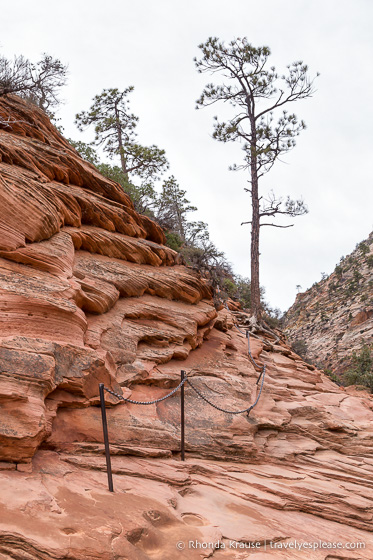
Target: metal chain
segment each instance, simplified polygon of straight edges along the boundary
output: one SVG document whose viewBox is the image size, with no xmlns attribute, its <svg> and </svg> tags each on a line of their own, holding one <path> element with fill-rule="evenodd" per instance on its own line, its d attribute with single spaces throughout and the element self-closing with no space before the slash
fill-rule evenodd
<svg viewBox="0 0 373 560">
<path fill-rule="evenodd" d="M 207 403 L 214 408 L 224 413 L 229 414 L 240 414 L 246 412 L 248 416 L 251 410 L 255 407 L 259 400 L 262 390 L 264 381 L 265 371 L 265 365 L 262 374 L 262 381 L 259 393 L 254 403 L 247 408 L 237 411 L 228 410 L 221 407 L 212 402 L 192 383 L 190 379 L 187 380 L 189 384 L 199 397 L 203 399 Z"/>
<path fill-rule="evenodd" d="M 181 387 L 187 382 L 200 398 L 201 398 L 212 407 L 226 414 L 241 414 L 246 412 L 248 416 L 251 410 L 256 406 L 260 398 L 262 392 L 265 376 L 266 366 L 257 364 L 251 353 L 249 331 L 242 331 L 234 322 L 234 325 L 238 331 L 246 336 L 248 341 L 248 354 L 253 364 L 257 367 L 262 369 L 256 382 L 257 386 L 261 378 L 261 383 L 258 395 L 254 403 L 245 409 L 237 411 L 228 410 L 218 406 L 210 400 L 192 383 L 187 374 L 185 376 L 178 386 L 173 389 L 170 393 L 160 398 L 150 401 L 136 401 L 125 397 L 106 387 L 103 389 L 120 400 L 133 404 L 142 405 L 147 405 L 156 404 L 167 399 L 176 393 L 180 387 Z M 230 311 L 225 302 L 224 304 L 228 311 Z"/>
<path fill-rule="evenodd" d="M 237 326 L 239 325 L 237 325 L 234 323 L 233 323 L 237 330 L 242 334 L 246 336 L 246 333 L 249 331 L 244 331 Z"/>
<path fill-rule="evenodd" d="M 250 339 L 250 335 L 249 330 L 242 331 L 234 321 L 233 324 L 240 333 L 246 336 L 248 343 L 248 354 L 250 359 L 254 366 L 262 369 L 257 379 L 256 384 L 257 386 L 262 377 L 262 381 L 258 397 L 254 404 L 253 403 L 252 409 L 256 405 L 259 400 L 262 390 L 264 379 L 266 366 L 263 364 L 258 364 L 253 357 L 251 352 Z M 226 302 L 223 302 L 224 307 L 229 311 L 230 311 Z M 220 289 L 218 286 L 218 290 L 220 294 Z"/>
<path fill-rule="evenodd" d="M 177 392 L 177 391 L 187 380 L 187 374 L 181 382 L 180 382 L 178 386 L 174 388 L 171 392 L 164 396 L 160 398 L 150 401 L 137 401 L 126 398 L 119 394 L 106 387 L 103 388 L 107 391 L 107 392 L 121 400 L 132 404 L 143 405 L 149 405 L 158 403 L 170 397 Z"/>
<path fill-rule="evenodd" d="M 119 399 L 123 401 L 131 403 L 131 404 L 144 405 L 156 404 L 170 397 L 187 381 L 194 391 L 206 402 L 211 406 L 220 411 L 229 414 L 240 414 L 246 412 L 249 414 L 250 412 L 256 405 L 259 400 L 262 390 L 264 381 L 265 371 L 265 365 L 260 375 L 262 377 L 262 381 L 258 396 L 257 397 L 255 402 L 249 407 L 245 409 L 237 411 L 231 411 L 220 407 L 214 403 L 209 400 L 201 391 L 194 386 L 190 380 L 186 375 L 180 384 L 176 387 L 169 393 L 161 398 L 150 401 L 136 401 L 122 396 L 110 389 L 104 386 L 104 390 Z M 260 377 L 257 382 L 258 383 Z"/>
<path fill-rule="evenodd" d="M 258 384 L 260 380 L 264 370 L 265 366 L 263 365 L 258 364 L 254 359 L 251 352 L 250 341 L 250 335 L 248 330 L 244 331 L 238 327 L 238 325 L 234 322 L 233 324 L 236 328 L 241 334 L 245 335 L 248 341 L 248 354 L 254 366 L 262 369 L 258 378 L 256 382 L 256 384 Z M 226 302 L 222 303 L 228 311 L 230 311 L 228 307 Z"/>
<path fill-rule="evenodd" d="M 250 338 L 249 331 L 246 331 L 246 333 L 248 344 L 248 353 L 249 357 L 255 367 L 260 368 L 262 370 L 256 382 L 257 385 L 259 383 L 260 379 L 264 372 L 266 366 L 263 364 L 258 364 L 253 357 L 251 351 L 250 342 Z"/>
</svg>

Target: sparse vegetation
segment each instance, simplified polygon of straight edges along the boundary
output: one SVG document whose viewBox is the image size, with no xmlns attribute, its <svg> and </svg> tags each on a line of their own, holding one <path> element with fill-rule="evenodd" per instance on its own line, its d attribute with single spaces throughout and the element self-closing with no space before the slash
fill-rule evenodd
<svg viewBox="0 0 373 560">
<path fill-rule="evenodd" d="M 363 241 L 364 242 L 359 243 L 357 247 L 360 252 L 364 255 L 368 253 L 369 253 L 369 245 L 367 245 L 367 243 Z"/>
<path fill-rule="evenodd" d="M 337 288 L 336 284 L 333 282 L 331 282 L 328 287 L 328 291 L 330 292 L 334 292 Z"/>
<path fill-rule="evenodd" d="M 60 104 L 59 94 L 59 90 L 66 83 L 67 75 L 67 66 L 63 65 L 61 61 L 45 53 L 44 53 L 40 61 L 33 63 L 22 55 L 16 56 L 12 61 L 3 56 L 0 56 L 0 96 L 5 96 L 11 94 L 16 94 L 24 99 L 33 103 L 48 113 L 49 116 L 53 116 L 52 109 Z"/>
<path fill-rule="evenodd" d="M 341 386 L 342 385 L 341 380 L 333 371 L 328 368 L 327 368 L 323 370 L 326 375 L 335 383 L 339 386 Z"/>
<path fill-rule="evenodd" d="M 335 267 L 335 272 L 338 278 L 340 279 L 342 277 L 343 273 L 343 268 L 340 264 Z"/>
<path fill-rule="evenodd" d="M 315 360 L 319 362 L 320 369 L 329 368 L 324 371 L 334 381 L 340 384 L 355 383 L 370 387 L 373 383 L 372 379 L 373 373 L 367 371 L 367 366 L 370 362 L 367 348 L 364 344 L 370 343 L 370 332 L 371 318 L 366 318 L 366 324 L 359 326 L 360 313 L 373 305 L 372 291 L 373 287 L 373 278 L 371 272 L 373 265 L 373 255 L 371 251 L 373 236 L 373 231 L 367 240 L 357 244 L 355 250 L 348 256 L 342 256 L 335 268 L 332 276 L 327 281 L 327 275 L 323 272 L 321 281 L 316 283 L 299 297 L 283 318 L 283 324 L 290 334 L 294 350 L 304 357 L 305 342 L 303 338 L 306 332 L 312 345 L 316 341 L 320 350 L 317 357 L 313 354 L 313 364 L 317 365 Z M 350 336 L 353 340 L 359 330 L 362 337 L 361 343 L 362 351 L 357 350 L 353 357 L 346 355 Z M 337 369 L 342 372 L 350 365 L 345 375 L 331 373 Z M 351 323 L 355 317 L 359 317 L 355 327 L 351 328 Z M 364 316 L 360 319 L 365 323 Z M 343 338 L 343 344 L 339 343 Z M 372 354 L 372 348 L 368 351 Z"/>
<path fill-rule="evenodd" d="M 138 119 L 129 112 L 128 95 L 134 90 L 131 86 L 122 92 L 116 89 L 104 90 L 102 94 L 95 97 L 94 102 L 88 112 L 83 111 L 75 117 L 78 129 L 94 124 L 96 138 L 90 145 L 80 141 L 69 140 L 84 159 L 94 164 L 103 175 L 117 182 L 130 197 L 137 211 L 153 219 L 163 228 L 168 246 L 181 254 L 185 263 L 196 269 L 207 279 L 214 289 L 220 289 L 220 296 L 234 298 L 246 309 L 251 310 L 251 283 L 249 279 L 235 275 L 223 252 L 219 251 L 209 236 L 208 227 L 205 222 L 189 220 L 189 215 L 198 209 L 187 200 L 186 191 L 181 188 L 173 176 L 164 180 L 158 188 L 159 175 L 167 169 L 168 165 L 164 151 L 152 146 L 153 152 L 135 143 L 135 129 Z M 277 326 L 281 310 L 271 308 L 264 300 L 264 289 L 260 288 L 261 302 L 265 320 L 273 326 Z M 115 164 L 101 162 L 95 147 L 103 145 L 105 151 Z"/>
<path fill-rule="evenodd" d="M 353 278 L 356 283 L 359 284 L 360 281 L 363 277 L 359 270 L 355 269 L 353 273 Z"/>
<path fill-rule="evenodd" d="M 306 356 L 308 347 L 307 348 L 307 343 L 302 339 L 297 339 L 292 343 L 291 348 L 294 352 L 303 358 Z"/>
<path fill-rule="evenodd" d="M 354 352 L 351 359 L 351 367 L 344 373 L 343 379 L 346 385 L 362 385 L 368 388 L 373 392 L 373 349 L 372 345 L 364 344 L 358 353 Z"/>
</svg>

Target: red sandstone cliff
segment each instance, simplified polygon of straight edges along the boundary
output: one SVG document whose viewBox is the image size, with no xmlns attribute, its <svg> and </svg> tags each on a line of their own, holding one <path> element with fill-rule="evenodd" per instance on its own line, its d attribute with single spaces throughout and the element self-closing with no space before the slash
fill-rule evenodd
<svg viewBox="0 0 373 560">
<path fill-rule="evenodd" d="M 284 320 L 284 329 L 291 343 L 301 343 L 304 348 L 304 357 L 320 367 L 328 368 L 334 373 L 338 374 L 342 373 L 350 366 L 353 352 L 358 353 L 364 345 L 372 345 L 373 339 L 373 231 L 367 239 L 357 245 L 354 251 L 348 257 L 343 257 L 330 276 L 315 284 L 309 289 L 303 293 L 298 294 L 295 302 L 285 315 Z"/>
<path fill-rule="evenodd" d="M 18 122 L 0 130 L 0 444 L 0 558 L 22 560 L 171 559 L 212 557 L 226 559 L 372 559 L 371 537 L 373 509 L 373 407 L 370 395 L 341 389 L 281 344 L 274 347 L 257 339 L 252 342 L 254 357 L 268 364 L 263 394 L 251 417 L 227 415 L 207 406 L 187 387 L 186 463 L 179 458 L 179 394 L 157 405 L 142 407 L 108 398 L 108 421 L 112 446 L 115 494 L 107 492 L 98 391 L 99 382 L 136 400 L 148 400 L 164 395 L 178 383 L 181 368 L 191 374 L 200 388 L 224 408 L 243 409 L 256 399 L 256 372 L 248 357 L 245 337 L 234 328 L 231 313 L 214 309 L 209 288 L 193 270 L 178 265 L 175 252 L 163 245 L 163 232 L 150 220 L 136 214 L 130 201 L 118 185 L 100 176 L 93 166 L 83 161 L 38 110 L 31 111 L 20 99 L 0 99 L 0 114 Z M 365 549 L 303 549 L 285 548 L 296 540 L 300 542 L 366 542 Z M 222 548 L 195 548 L 187 543 L 224 543 Z M 248 548 L 251 541 L 258 541 L 259 548 Z"/>
</svg>

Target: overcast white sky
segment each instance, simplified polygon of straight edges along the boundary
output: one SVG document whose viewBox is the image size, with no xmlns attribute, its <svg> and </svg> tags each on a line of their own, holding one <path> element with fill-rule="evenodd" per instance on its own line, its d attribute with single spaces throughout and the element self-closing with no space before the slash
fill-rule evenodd
<svg viewBox="0 0 373 560">
<path fill-rule="evenodd" d="M 278 194 L 304 198 L 310 210 L 309 214 L 294 220 L 294 227 L 288 229 L 262 228 L 261 249 L 261 281 L 271 305 L 285 310 L 294 302 L 297 283 L 305 289 L 321 278 L 321 272 L 331 273 L 341 256 L 347 254 L 373 230 L 372 149 L 372 118 L 373 2 L 369 0 L 269 0 L 262 2 L 251 0 L 191 0 L 184 2 L 173 0 L 113 0 L 99 1 L 67 0 L 63 2 L 16 0 L 2 3 L 1 53 L 7 56 L 21 54 L 36 61 L 44 51 L 69 64 L 69 84 L 62 93 L 66 102 L 59 114 L 68 137 L 90 141 L 90 134 L 80 135 L 73 123 L 75 113 L 89 107 L 93 96 L 104 88 L 136 86 L 131 98 L 133 112 L 140 117 L 139 143 L 157 145 L 165 150 L 171 165 L 170 169 L 199 210 L 192 218 L 208 222 L 212 240 L 225 252 L 235 271 L 244 276 L 250 275 L 250 226 L 240 226 L 241 222 L 250 218 L 250 199 L 243 189 L 247 179 L 245 174 L 228 172 L 228 166 L 242 157 L 239 145 L 218 143 L 212 139 L 212 117 L 220 112 L 219 106 L 196 111 L 195 102 L 209 77 L 196 72 L 192 58 L 199 55 L 198 45 L 210 36 L 217 36 L 223 40 L 246 36 L 254 46 L 270 46 L 272 63 L 280 70 L 295 60 L 302 60 L 309 65 L 311 73 L 321 72 L 313 98 L 293 105 L 292 110 L 306 121 L 307 129 L 299 136 L 296 148 L 285 157 L 286 163 L 278 163 L 262 182 L 263 193 L 272 189 Z"/>
</svg>

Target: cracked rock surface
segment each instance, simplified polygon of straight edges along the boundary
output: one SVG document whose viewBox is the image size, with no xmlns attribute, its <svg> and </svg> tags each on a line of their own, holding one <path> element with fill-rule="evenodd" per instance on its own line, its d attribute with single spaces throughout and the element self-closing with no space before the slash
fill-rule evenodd
<svg viewBox="0 0 373 560">
<path fill-rule="evenodd" d="M 265 339 L 251 338 L 253 359 L 267 366 L 262 398 L 249 416 L 225 414 L 205 404 L 186 383 L 186 462 L 180 461 L 180 392 L 157 404 L 142 406 L 126 403 L 106 393 L 115 493 L 108 492 L 98 391 L 99 382 L 125 398 L 146 402 L 163 397 L 180 383 L 180 370 L 185 370 L 199 390 L 220 407 L 235 410 L 245 409 L 256 400 L 258 372 L 247 355 L 247 339 L 233 326 L 239 315 L 214 307 L 210 288 L 195 271 L 182 265 L 176 253 L 164 245 L 164 234 L 154 222 L 135 213 L 131 201 L 118 185 L 101 176 L 70 147 L 41 112 L 14 98 L 0 99 L 0 115 L 16 120 L 11 129 L 0 130 L 0 479 L 0 558 L 6 560 L 151 560 L 218 558 L 229 560 L 303 559 L 326 560 L 372 560 L 373 496 L 373 399 L 366 392 L 340 388 L 321 372 L 305 363 L 281 341 L 273 347 Z M 295 544 L 319 543 L 318 547 L 298 549 Z M 339 541 L 344 548 L 330 547 Z"/>
<path fill-rule="evenodd" d="M 295 302 L 286 313 L 284 319 L 284 326 L 285 332 L 290 342 L 303 346 L 303 356 L 319 367 L 327 368 L 337 374 L 343 373 L 351 364 L 353 353 L 358 354 L 364 345 L 372 346 L 373 340 L 373 231 L 367 239 L 357 245 L 356 249 L 349 255 L 342 258 L 333 273 L 304 292 L 297 295 Z"/>
</svg>

